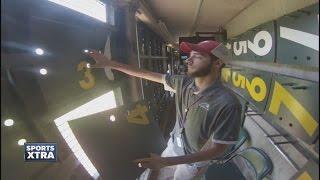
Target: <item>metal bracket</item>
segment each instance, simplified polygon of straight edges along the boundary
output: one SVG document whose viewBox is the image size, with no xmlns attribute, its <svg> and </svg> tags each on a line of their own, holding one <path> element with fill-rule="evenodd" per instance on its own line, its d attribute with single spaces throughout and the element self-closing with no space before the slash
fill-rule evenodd
<svg viewBox="0 0 320 180">
<path fill-rule="evenodd" d="M 274 145 L 286 144 L 290 144 L 288 143 L 292 144 L 298 142 L 294 140 L 292 141 L 285 141 L 277 142 L 273 142 Z"/>
<path fill-rule="evenodd" d="M 259 113 L 251 114 L 246 113 L 246 116 L 258 116 L 263 115 L 263 113 Z"/>
<path fill-rule="evenodd" d="M 269 138 L 283 136 L 281 137 L 286 137 L 289 135 L 287 134 L 273 134 L 271 135 L 266 135 L 265 137 Z"/>
<path fill-rule="evenodd" d="M 311 15 L 311 12 L 309 11 L 301 10 L 296 11 L 302 13 L 309 15 Z"/>
<path fill-rule="evenodd" d="M 286 153 L 281 147 L 282 146 L 280 146 L 274 142 L 273 137 L 277 137 L 280 136 L 285 137 L 283 136 L 288 136 L 288 134 L 268 134 L 268 132 L 264 129 L 261 126 L 257 121 L 252 118 L 250 118 L 264 133 L 267 138 L 268 141 L 275 146 L 275 147 L 282 155 L 294 168 L 299 169 L 299 167 Z"/>
<path fill-rule="evenodd" d="M 299 167 L 287 154 L 279 145 L 284 144 L 291 143 L 295 142 L 294 143 L 297 141 L 289 141 L 275 142 L 273 138 L 273 137 L 277 137 L 282 136 L 280 137 L 290 136 L 287 134 L 276 134 L 270 135 L 266 133 L 268 132 L 264 132 L 268 135 L 264 136 L 267 137 L 267 138 L 276 148 L 282 155 L 291 165 L 297 169 L 299 169 Z"/>
<path fill-rule="evenodd" d="M 290 15 L 284 15 L 284 17 L 288 17 L 296 19 L 297 17 L 298 19 L 298 16 Z"/>
<path fill-rule="evenodd" d="M 299 90 L 303 90 L 307 89 L 307 86 L 297 86 L 295 87 L 291 87 L 292 89 Z"/>
<path fill-rule="evenodd" d="M 257 111 L 251 110 L 247 110 L 246 113 L 249 112 L 255 112 Z"/>
<path fill-rule="evenodd" d="M 280 85 L 285 86 L 292 86 L 296 84 L 297 83 L 289 82 L 287 83 L 283 83 Z"/>
<path fill-rule="evenodd" d="M 160 60 L 164 59 L 168 59 L 168 57 L 164 56 L 140 56 L 141 59 L 156 59 Z"/>
</svg>

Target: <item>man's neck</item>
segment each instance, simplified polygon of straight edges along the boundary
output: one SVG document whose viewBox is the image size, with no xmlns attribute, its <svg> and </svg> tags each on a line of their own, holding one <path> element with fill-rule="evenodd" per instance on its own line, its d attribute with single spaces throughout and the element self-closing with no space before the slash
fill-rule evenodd
<svg viewBox="0 0 320 180">
<path fill-rule="evenodd" d="M 196 77 L 195 79 L 195 83 L 196 87 L 200 90 L 198 91 L 201 92 L 211 85 L 217 80 L 218 80 L 218 76 L 214 75 L 210 73 L 209 75 L 202 77 Z"/>
</svg>

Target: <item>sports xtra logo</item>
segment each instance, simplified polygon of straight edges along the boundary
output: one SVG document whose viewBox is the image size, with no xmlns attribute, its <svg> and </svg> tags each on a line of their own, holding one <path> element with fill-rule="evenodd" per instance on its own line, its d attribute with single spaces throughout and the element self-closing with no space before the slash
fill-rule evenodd
<svg viewBox="0 0 320 180">
<path fill-rule="evenodd" d="M 57 160 L 57 143 L 26 143 L 24 144 L 25 150 L 24 157 L 25 161 L 42 161 L 56 162 Z"/>
</svg>

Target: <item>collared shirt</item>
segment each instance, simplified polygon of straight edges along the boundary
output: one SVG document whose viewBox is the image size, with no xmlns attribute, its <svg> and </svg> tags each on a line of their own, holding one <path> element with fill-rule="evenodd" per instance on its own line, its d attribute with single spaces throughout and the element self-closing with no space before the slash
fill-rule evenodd
<svg viewBox="0 0 320 180">
<path fill-rule="evenodd" d="M 174 140 L 179 134 L 181 129 L 184 128 L 184 132 L 182 135 L 182 139 L 184 148 L 179 147 L 175 141 L 175 150 L 177 154 L 181 155 L 198 152 L 202 148 L 204 144 L 209 142 L 224 144 L 235 144 L 238 138 L 241 124 L 241 105 L 236 96 L 232 92 L 232 91 L 223 86 L 220 80 L 216 81 L 211 85 L 200 93 L 197 88 L 194 79 L 184 75 L 163 75 L 163 81 L 165 89 L 170 91 L 175 92 L 176 112 L 176 121 L 175 126 L 171 134 Z M 195 100 L 197 102 L 192 106 L 189 109 L 185 119 L 184 118 L 185 109 L 191 105 Z M 201 97 L 203 98 L 197 101 Z"/>
</svg>

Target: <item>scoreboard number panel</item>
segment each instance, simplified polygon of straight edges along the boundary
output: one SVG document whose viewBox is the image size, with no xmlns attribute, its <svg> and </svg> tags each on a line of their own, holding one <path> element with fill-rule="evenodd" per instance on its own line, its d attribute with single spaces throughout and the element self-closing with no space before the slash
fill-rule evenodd
<svg viewBox="0 0 320 180">
<path fill-rule="evenodd" d="M 77 71 L 81 73 L 83 73 L 83 79 L 79 81 L 79 84 L 82 89 L 88 90 L 94 87 L 95 85 L 95 78 L 91 71 L 91 69 L 87 67 L 88 62 L 84 61 L 82 61 L 78 64 L 77 69 Z"/>
</svg>

